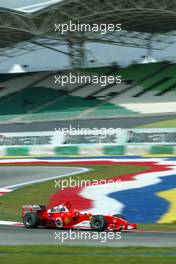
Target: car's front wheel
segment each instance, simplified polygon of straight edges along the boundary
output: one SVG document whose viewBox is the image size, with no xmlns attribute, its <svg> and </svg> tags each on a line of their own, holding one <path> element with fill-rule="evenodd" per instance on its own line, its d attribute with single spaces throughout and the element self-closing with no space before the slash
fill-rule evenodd
<svg viewBox="0 0 176 264">
<path fill-rule="evenodd" d="M 101 215 L 96 215 L 94 216 L 93 216 L 90 222 L 90 227 L 91 225 L 92 230 L 97 231 L 102 231 L 106 229 L 107 227 L 107 222 L 105 218 Z"/>
<path fill-rule="evenodd" d="M 36 228 L 39 224 L 40 220 L 38 215 L 35 213 L 28 213 L 24 216 L 23 223 L 26 228 Z"/>
</svg>

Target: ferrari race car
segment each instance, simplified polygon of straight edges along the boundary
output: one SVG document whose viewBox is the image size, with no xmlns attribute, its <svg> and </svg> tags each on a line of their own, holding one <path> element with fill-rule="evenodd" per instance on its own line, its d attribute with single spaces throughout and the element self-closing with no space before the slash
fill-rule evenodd
<svg viewBox="0 0 176 264">
<path fill-rule="evenodd" d="M 50 209 L 46 209 L 46 206 L 40 205 L 24 205 L 22 208 L 22 217 L 25 228 L 35 228 L 41 226 L 49 227 L 53 228 L 72 229 L 90 229 L 94 231 L 105 231 L 103 230 L 116 231 L 136 229 L 136 224 L 132 224 L 128 223 L 122 215 L 116 214 L 112 216 L 108 215 L 94 215 L 90 213 L 82 213 L 77 210 L 72 209 L 70 202 L 67 202 Z"/>
</svg>

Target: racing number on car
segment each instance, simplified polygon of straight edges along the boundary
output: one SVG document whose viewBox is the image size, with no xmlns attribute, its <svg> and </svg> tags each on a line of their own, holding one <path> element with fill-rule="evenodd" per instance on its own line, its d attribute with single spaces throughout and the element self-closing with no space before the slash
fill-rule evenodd
<svg viewBox="0 0 176 264">
<path fill-rule="evenodd" d="M 61 217 L 57 217 L 55 220 L 56 227 L 61 228 L 63 227 L 63 222 Z"/>
</svg>

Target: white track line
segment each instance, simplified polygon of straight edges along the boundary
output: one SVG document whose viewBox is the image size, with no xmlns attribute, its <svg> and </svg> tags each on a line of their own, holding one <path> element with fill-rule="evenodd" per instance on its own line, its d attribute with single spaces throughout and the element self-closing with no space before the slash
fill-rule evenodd
<svg viewBox="0 0 176 264">
<path fill-rule="evenodd" d="M 61 178 L 68 176 L 70 176 L 78 174 L 89 171 L 89 169 L 85 168 L 79 168 L 79 171 L 67 173 L 60 175 L 50 177 L 36 180 L 25 182 L 18 184 L 7 186 L 6 185 L 5 189 L 10 189 L 17 188 L 32 184 L 39 183 L 47 181 L 54 179 Z M 77 168 L 79 167 L 75 167 L 73 168 Z M 62 168 L 64 168 L 63 166 Z"/>
</svg>

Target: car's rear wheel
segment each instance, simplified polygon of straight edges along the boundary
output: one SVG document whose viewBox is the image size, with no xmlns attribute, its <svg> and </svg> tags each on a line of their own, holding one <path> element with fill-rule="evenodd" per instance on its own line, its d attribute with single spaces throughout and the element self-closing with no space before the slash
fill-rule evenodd
<svg viewBox="0 0 176 264">
<path fill-rule="evenodd" d="M 123 215 L 119 214 L 116 214 L 112 216 L 119 218 L 120 218 L 124 220 L 126 220 L 126 219 Z"/>
<path fill-rule="evenodd" d="M 102 231 L 106 229 L 107 227 L 107 222 L 105 218 L 103 217 L 105 216 L 100 215 L 96 215 L 94 216 L 93 216 L 90 222 L 91 229 L 95 231 Z"/>
<path fill-rule="evenodd" d="M 39 225 L 40 221 L 39 216 L 35 213 L 27 213 L 24 217 L 23 222 L 25 227 L 28 228 L 35 228 Z"/>
</svg>

